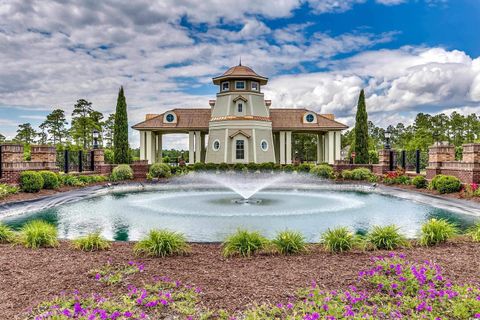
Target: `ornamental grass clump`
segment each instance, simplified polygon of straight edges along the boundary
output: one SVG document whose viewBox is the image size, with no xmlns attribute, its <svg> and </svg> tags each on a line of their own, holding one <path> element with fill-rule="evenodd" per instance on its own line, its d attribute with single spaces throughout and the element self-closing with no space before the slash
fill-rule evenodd
<svg viewBox="0 0 480 320">
<path fill-rule="evenodd" d="M 73 240 L 73 247 L 78 250 L 87 251 L 98 251 L 105 250 L 109 249 L 111 245 L 108 240 L 101 236 L 100 232 L 94 232 L 81 237 L 77 239 Z"/>
<path fill-rule="evenodd" d="M 468 229 L 467 234 L 467 235 L 471 237 L 472 240 L 476 242 L 480 242 L 480 222 L 478 223 L 475 224 L 475 225 Z"/>
<path fill-rule="evenodd" d="M 375 249 L 392 250 L 405 245 L 408 243 L 405 237 L 399 232 L 399 228 L 394 225 L 388 225 L 386 226 L 374 226 L 371 230 L 367 235 L 367 240 Z"/>
<path fill-rule="evenodd" d="M 421 235 L 420 244 L 427 246 L 432 246 L 441 243 L 445 242 L 457 233 L 457 229 L 455 225 L 451 223 L 444 219 L 436 219 L 434 218 L 429 220 L 422 225 L 421 231 Z"/>
<path fill-rule="evenodd" d="M 135 254 L 142 255 L 157 257 L 162 257 L 174 255 L 179 255 L 188 253 L 190 248 L 186 241 L 186 239 L 183 234 L 167 230 L 159 230 L 155 229 L 150 231 L 146 237 L 138 242 L 134 247 Z"/>
<path fill-rule="evenodd" d="M 360 244 L 360 239 L 355 235 L 346 227 L 338 227 L 333 229 L 329 229 L 321 235 L 321 242 L 329 252 L 341 252 L 348 251 L 354 248 L 355 246 Z"/>
<path fill-rule="evenodd" d="M 0 199 L 1 199 L 9 195 L 18 193 L 20 190 L 19 188 L 15 186 L 11 186 L 7 184 L 0 184 Z"/>
<path fill-rule="evenodd" d="M 22 227 L 20 231 L 19 240 L 21 244 L 28 248 L 53 247 L 58 246 L 57 234 L 57 230 L 54 225 L 44 221 L 40 220 L 34 220 L 29 222 Z"/>
<path fill-rule="evenodd" d="M 251 231 L 240 229 L 237 232 L 231 235 L 224 241 L 223 246 L 223 255 L 226 257 L 237 255 L 240 255 L 246 257 L 250 256 L 264 249 L 269 243 L 269 241 L 257 231 Z"/>
<path fill-rule="evenodd" d="M 278 252 L 285 255 L 296 254 L 306 252 L 306 242 L 304 236 L 300 232 L 285 230 L 286 231 L 279 232 L 276 237 L 272 241 L 273 245 Z"/>
<path fill-rule="evenodd" d="M 0 243 L 4 244 L 5 243 L 10 243 L 14 241 L 15 239 L 15 232 L 8 226 L 2 223 L 0 223 Z"/>
</svg>

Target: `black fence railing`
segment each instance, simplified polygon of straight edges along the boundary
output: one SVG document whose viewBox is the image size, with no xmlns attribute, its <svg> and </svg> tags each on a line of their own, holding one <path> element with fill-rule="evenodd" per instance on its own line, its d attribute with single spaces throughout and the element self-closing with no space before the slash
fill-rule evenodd
<svg viewBox="0 0 480 320">
<path fill-rule="evenodd" d="M 3 178 L 3 173 L 2 156 L 3 154 L 2 150 L 3 152 L 2 147 L 3 147 L 0 143 L 0 179 Z"/>
<path fill-rule="evenodd" d="M 94 171 L 94 166 L 93 155 L 92 151 L 84 151 L 80 150 L 76 151 L 68 150 L 57 151 L 56 163 L 59 170 L 65 172 L 63 173 L 75 172 Z"/>
<path fill-rule="evenodd" d="M 428 164 L 428 151 L 414 150 L 391 150 L 390 155 L 390 170 L 394 170 L 397 168 L 401 168 L 407 171 L 413 171 L 419 173 L 425 170 Z"/>
</svg>

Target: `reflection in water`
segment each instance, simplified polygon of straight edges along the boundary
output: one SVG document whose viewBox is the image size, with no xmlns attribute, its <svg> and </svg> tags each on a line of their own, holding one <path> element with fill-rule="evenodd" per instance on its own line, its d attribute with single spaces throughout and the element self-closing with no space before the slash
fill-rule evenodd
<svg viewBox="0 0 480 320">
<path fill-rule="evenodd" d="M 479 219 L 473 216 L 454 215 L 450 213 L 447 211 L 436 208 L 431 208 L 427 214 L 427 218 L 445 219 L 450 222 L 454 224 L 461 230 L 465 230 L 467 229 L 474 224 Z"/>
<path fill-rule="evenodd" d="M 37 213 L 34 215 L 35 219 L 40 219 L 48 222 L 54 225 L 58 228 L 59 226 L 59 220 L 58 211 L 55 209 L 49 209 L 51 210 L 47 210 Z M 21 216 L 16 216 L 8 219 L 8 225 L 14 229 L 14 230 L 18 230 L 26 223 L 32 220 L 32 216 L 30 215 L 19 215 Z"/>
<path fill-rule="evenodd" d="M 129 239 L 129 228 L 128 224 L 124 222 L 119 219 L 116 219 L 113 223 L 113 240 L 118 241 L 128 241 Z"/>
</svg>

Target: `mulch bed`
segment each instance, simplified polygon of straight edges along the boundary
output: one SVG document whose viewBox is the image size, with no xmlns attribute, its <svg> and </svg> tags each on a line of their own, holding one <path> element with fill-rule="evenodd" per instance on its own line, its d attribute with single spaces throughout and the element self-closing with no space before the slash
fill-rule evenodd
<svg viewBox="0 0 480 320">
<path fill-rule="evenodd" d="M 145 281 L 149 282 L 156 276 L 164 276 L 203 288 L 203 303 L 210 308 L 224 308 L 232 311 L 243 309 L 255 303 L 269 302 L 273 303 L 286 302 L 298 289 L 308 286 L 312 280 L 316 280 L 320 286 L 327 288 L 342 288 L 355 283 L 359 271 L 371 267 L 370 256 L 386 254 L 386 252 L 352 252 L 340 254 L 330 254 L 317 247 L 312 248 L 309 254 L 294 256 L 261 255 L 249 258 L 238 257 L 226 259 L 221 256 L 221 248 L 219 244 L 192 244 L 192 252 L 186 256 L 140 259 L 132 254 L 133 243 L 114 243 L 109 251 L 88 253 L 72 250 L 69 242 L 63 241 L 58 248 L 30 250 L 20 246 L 0 245 L 0 319 L 19 319 L 27 309 L 64 291 L 70 292 L 77 289 L 82 293 L 126 292 L 123 286 L 107 286 L 87 276 L 88 271 L 106 264 L 109 260 L 113 263 L 127 263 L 131 260 L 140 261 L 145 264 L 145 272 L 133 275 L 128 281 L 139 286 Z M 421 261 L 427 259 L 435 261 L 443 267 L 445 276 L 457 283 L 480 283 L 480 244 L 460 239 L 449 243 L 430 248 L 418 247 L 401 250 L 409 259 Z"/>
</svg>

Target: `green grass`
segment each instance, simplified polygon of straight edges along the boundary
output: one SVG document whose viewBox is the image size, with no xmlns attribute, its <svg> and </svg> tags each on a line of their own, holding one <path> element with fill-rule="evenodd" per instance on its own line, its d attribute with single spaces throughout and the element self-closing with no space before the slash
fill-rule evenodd
<svg viewBox="0 0 480 320">
<path fill-rule="evenodd" d="M 58 245 L 57 234 L 57 230 L 55 226 L 51 224 L 41 220 L 34 220 L 26 224 L 21 228 L 19 240 L 21 244 L 28 248 L 50 247 L 54 247 Z"/>
<path fill-rule="evenodd" d="M 457 229 L 455 225 L 451 223 L 444 219 L 430 219 L 422 225 L 420 243 L 426 246 L 432 246 L 441 243 L 445 242 L 457 233 Z"/>
<path fill-rule="evenodd" d="M 301 253 L 306 251 L 306 244 L 305 240 L 303 236 L 300 232 L 285 230 L 286 231 L 279 232 L 276 237 L 272 240 L 272 244 L 279 253 L 287 255 Z"/>
<path fill-rule="evenodd" d="M 73 247 L 78 250 L 87 251 L 97 251 L 106 250 L 110 248 L 110 242 L 100 235 L 100 232 L 94 232 L 81 237 L 77 239 L 73 240 Z"/>
<path fill-rule="evenodd" d="M 408 243 L 403 235 L 401 235 L 397 226 L 393 225 L 388 225 L 386 226 L 374 226 L 371 231 L 367 235 L 367 241 L 376 249 L 392 250 L 405 245 Z"/>
<path fill-rule="evenodd" d="M 327 250 L 331 252 L 341 252 L 348 251 L 352 249 L 360 243 L 358 237 L 351 232 L 349 230 L 347 227 L 338 227 L 333 229 L 329 229 L 321 235 L 321 241 Z"/>
<path fill-rule="evenodd" d="M 0 223 L 0 243 L 10 243 L 14 241 L 15 239 L 15 232 L 8 226 L 7 226 L 2 223 Z"/>
<path fill-rule="evenodd" d="M 138 242 L 134 247 L 135 254 L 158 257 L 162 257 L 174 255 L 184 254 L 188 252 L 190 248 L 183 234 L 166 230 L 159 230 L 155 229 L 150 231 L 146 237 Z"/>
<path fill-rule="evenodd" d="M 475 224 L 475 225 L 468 229 L 467 234 L 467 235 L 471 237 L 472 240 L 476 242 L 480 242 L 480 222 L 478 223 Z"/>
<path fill-rule="evenodd" d="M 248 256 L 254 254 L 263 249 L 268 245 L 269 241 L 257 231 L 250 231 L 239 229 L 237 232 L 231 235 L 224 241 L 223 246 L 223 255 L 227 257 L 235 255 Z"/>
</svg>

